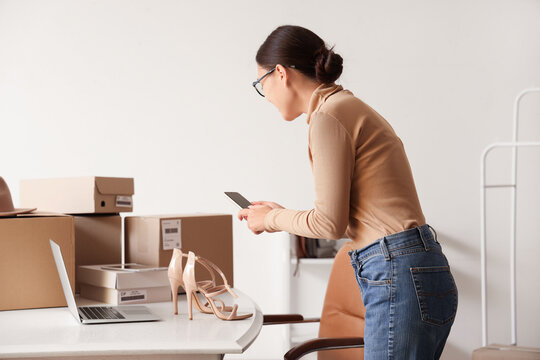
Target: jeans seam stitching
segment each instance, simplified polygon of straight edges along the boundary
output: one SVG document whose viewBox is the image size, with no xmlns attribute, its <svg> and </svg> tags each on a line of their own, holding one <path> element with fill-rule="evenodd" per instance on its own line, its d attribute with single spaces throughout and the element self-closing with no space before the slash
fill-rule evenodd
<svg viewBox="0 0 540 360">
<path fill-rule="evenodd" d="M 407 243 L 405 243 L 401 246 L 400 246 L 393 248 L 389 248 L 389 252 L 390 252 L 401 249 L 411 247 L 418 246 L 422 246 L 422 243 L 420 242 L 414 241 L 410 241 Z"/>
<path fill-rule="evenodd" d="M 396 257 L 406 255 L 420 253 L 426 252 L 426 250 L 422 248 L 418 248 L 420 249 L 408 250 L 403 250 L 397 253 L 392 254 L 392 256 Z M 442 254 L 442 251 L 436 249 L 430 248 L 429 252 Z"/>
<path fill-rule="evenodd" d="M 394 331 L 394 321 L 395 305 L 394 296 L 395 290 L 394 292 L 394 287 L 396 283 L 395 265 L 395 262 L 392 258 L 390 261 L 391 270 L 390 283 L 390 298 L 389 325 L 388 323 L 389 328 L 388 341 L 388 358 L 389 360 L 393 359 Z"/>
<path fill-rule="evenodd" d="M 375 256 L 379 255 L 383 256 L 382 255 L 380 251 L 376 251 L 376 252 L 366 254 L 366 256 L 361 258 L 356 261 L 360 262 L 364 262 L 364 261 L 369 259 Z"/>
</svg>

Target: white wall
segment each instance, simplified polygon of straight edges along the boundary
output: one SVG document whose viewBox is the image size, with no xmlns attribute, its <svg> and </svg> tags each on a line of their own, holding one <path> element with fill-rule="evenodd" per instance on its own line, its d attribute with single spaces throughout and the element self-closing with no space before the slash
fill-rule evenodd
<svg viewBox="0 0 540 360">
<path fill-rule="evenodd" d="M 292 23 L 310 28 L 332 45 L 345 59 L 342 84 L 375 108 L 389 120 L 405 143 L 427 219 L 438 231 L 454 271 L 460 294 L 459 312 L 443 358 L 447 359 L 470 358 L 471 351 L 480 345 L 479 208 L 479 160 L 482 149 L 495 140 L 510 140 L 513 97 L 523 88 L 540 84 L 540 2 L 532 0 L 476 1 L 350 1 L 268 2 L 246 1 L 26 1 L 0 0 L 0 173 L 10 185 L 16 206 L 18 202 L 18 181 L 23 178 L 91 175 L 135 177 L 136 181 L 135 214 L 190 212 L 234 212 L 221 191 L 240 191 L 252 200 L 267 199 L 299 210 L 313 205 L 312 179 L 307 156 L 307 127 L 304 116 L 289 124 L 280 119 L 279 113 L 250 87 L 256 76 L 254 57 L 259 45 L 275 26 Z M 522 345 L 539 346 L 540 321 L 535 299 L 540 295 L 534 256 L 539 251 L 538 151 L 522 155 L 519 245 L 519 338 Z M 280 256 L 285 236 L 252 236 L 243 225 L 235 222 L 235 284 L 254 298 L 265 312 L 280 312 L 285 305 L 280 298 L 282 272 Z M 493 326 L 491 342 L 509 343 L 506 281 L 508 277 L 504 228 L 506 194 L 489 202 L 498 211 L 492 213 L 493 238 L 490 286 Z M 522 139 L 540 139 L 540 94 L 524 101 Z M 248 353 L 253 358 L 278 358 L 282 349 L 264 345 L 264 341 Z M 491 162 L 506 165 L 507 156 Z"/>
</svg>

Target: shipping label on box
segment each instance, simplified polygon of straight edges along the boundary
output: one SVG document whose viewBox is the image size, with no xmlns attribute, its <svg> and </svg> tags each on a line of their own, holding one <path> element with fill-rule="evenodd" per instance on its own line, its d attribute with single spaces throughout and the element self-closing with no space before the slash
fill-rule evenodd
<svg viewBox="0 0 540 360">
<path fill-rule="evenodd" d="M 120 304 L 133 303 L 131 302 L 146 301 L 147 299 L 147 290 L 145 289 L 138 289 L 134 290 L 128 290 L 120 291 L 120 295 L 119 302 Z"/>
<path fill-rule="evenodd" d="M 182 243 L 181 240 L 181 219 L 173 219 L 171 220 L 161 220 L 162 236 L 163 250 L 170 250 L 176 248 L 181 248 Z"/>
<path fill-rule="evenodd" d="M 124 196 L 118 195 L 120 196 L 116 196 L 116 207 L 128 208 L 132 208 L 132 196 Z"/>
</svg>

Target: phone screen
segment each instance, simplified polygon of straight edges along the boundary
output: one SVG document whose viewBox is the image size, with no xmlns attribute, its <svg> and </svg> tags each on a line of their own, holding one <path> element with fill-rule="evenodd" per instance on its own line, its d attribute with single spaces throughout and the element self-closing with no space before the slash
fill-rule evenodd
<svg viewBox="0 0 540 360">
<path fill-rule="evenodd" d="M 251 204 L 251 202 L 247 200 L 247 199 L 237 192 L 225 192 L 225 194 L 239 206 L 244 209 L 248 208 Z"/>
</svg>

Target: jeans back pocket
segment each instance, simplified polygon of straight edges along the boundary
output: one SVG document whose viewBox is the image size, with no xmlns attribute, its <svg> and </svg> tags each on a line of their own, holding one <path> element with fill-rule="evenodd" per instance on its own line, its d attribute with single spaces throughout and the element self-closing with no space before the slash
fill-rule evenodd
<svg viewBox="0 0 540 360">
<path fill-rule="evenodd" d="M 436 266 L 432 267 L 415 267 L 410 269 L 415 288 L 422 319 L 423 322 L 441 326 L 453 322 L 457 311 L 457 304 L 458 300 L 457 289 L 452 275 L 448 266 Z"/>
</svg>

